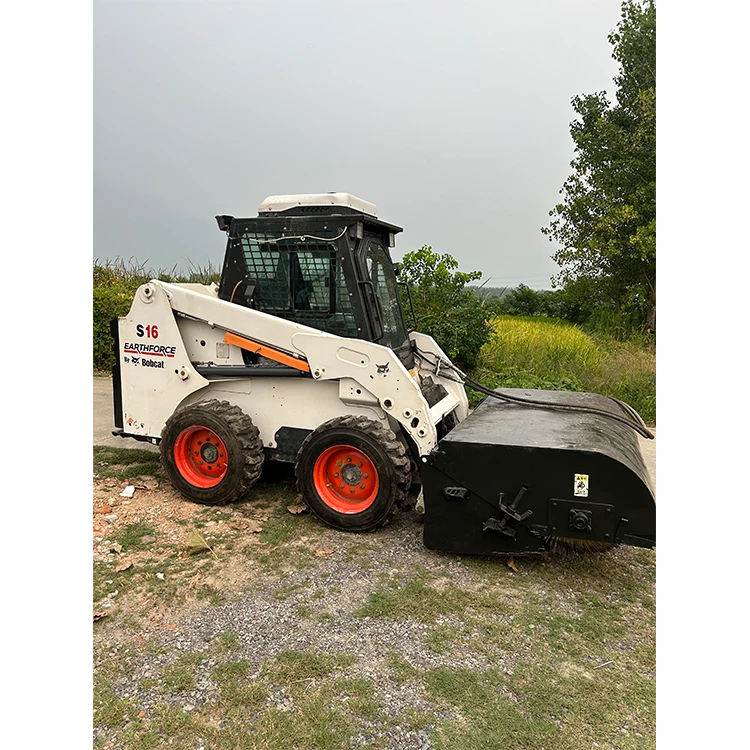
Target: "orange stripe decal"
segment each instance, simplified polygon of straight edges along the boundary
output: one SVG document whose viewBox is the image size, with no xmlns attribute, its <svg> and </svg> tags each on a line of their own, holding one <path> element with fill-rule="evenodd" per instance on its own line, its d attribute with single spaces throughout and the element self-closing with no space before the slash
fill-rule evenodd
<svg viewBox="0 0 750 750">
<path fill-rule="evenodd" d="M 296 358 L 272 348 L 234 334 L 227 332 L 224 339 L 224 343 L 230 344 L 275 361 L 288 366 L 302 371 L 309 372 L 310 368 L 309 364 L 305 361 Z"/>
</svg>

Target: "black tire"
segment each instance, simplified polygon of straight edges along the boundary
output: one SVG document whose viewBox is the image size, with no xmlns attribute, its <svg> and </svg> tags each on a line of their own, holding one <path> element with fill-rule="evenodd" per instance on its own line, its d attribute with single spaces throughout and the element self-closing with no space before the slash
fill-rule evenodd
<svg viewBox="0 0 750 750">
<path fill-rule="evenodd" d="M 395 506 L 405 501 L 411 481 L 410 462 L 406 449 L 393 432 L 382 424 L 364 417 L 348 415 L 330 420 L 321 425 L 306 438 L 299 451 L 296 467 L 297 486 L 306 504 L 317 517 L 334 528 L 345 531 L 368 531 L 379 527 L 386 523 Z M 347 513 L 339 509 L 346 501 L 345 497 L 331 499 L 331 494 L 340 492 L 329 483 L 330 491 L 316 482 L 316 467 L 319 482 L 328 455 L 335 461 L 337 446 L 351 449 L 354 454 L 364 454 L 376 471 L 377 487 L 372 493 L 372 499 L 363 501 L 364 510 L 358 511 L 355 503 Z M 348 488 L 358 486 L 357 468 L 353 468 L 354 476 L 341 482 L 342 493 L 355 491 Z"/>
<path fill-rule="evenodd" d="M 160 443 L 162 468 L 174 487 L 189 500 L 204 505 L 217 505 L 235 501 L 241 498 L 261 474 L 264 457 L 258 429 L 240 407 L 223 401 L 212 399 L 179 408 L 166 422 Z M 220 438 L 220 442 L 209 437 L 200 445 L 200 436 L 212 433 Z M 205 469 L 198 465 L 201 458 L 205 458 Z M 200 446 L 201 454 L 192 449 Z M 226 464 L 221 464 L 222 458 L 226 458 Z M 207 475 L 214 470 L 214 476 Z"/>
<path fill-rule="evenodd" d="M 411 482 L 410 482 L 412 491 L 417 487 L 422 487 L 421 473 L 418 464 L 412 459 L 410 459 L 410 472 Z"/>
</svg>

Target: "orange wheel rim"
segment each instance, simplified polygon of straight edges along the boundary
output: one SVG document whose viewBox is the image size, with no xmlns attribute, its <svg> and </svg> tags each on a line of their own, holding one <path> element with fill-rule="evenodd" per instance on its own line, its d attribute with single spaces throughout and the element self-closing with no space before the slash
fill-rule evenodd
<svg viewBox="0 0 750 750">
<path fill-rule="evenodd" d="M 227 450 L 221 438 L 214 431 L 202 426 L 193 426 L 182 431 L 175 442 L 174 451 L 175 464 L 179 472 L 186 481 L 199 488 L 209 488 L 218 485 L 226 475 L 227 469 Z"/>
<path fill-rule="evenodd" d="M 372 460 L 363 452 L 351 446 L 343 445 L 336 445 L 325 450 L 316 460 L 313 471 L 313 476 L 315 488 L 321 500 L 330 508 L 340 513 L 352 514 L 361 513 L 373 504 L 378 494 L 379 486 L 378 473 Z"/>
</svg>

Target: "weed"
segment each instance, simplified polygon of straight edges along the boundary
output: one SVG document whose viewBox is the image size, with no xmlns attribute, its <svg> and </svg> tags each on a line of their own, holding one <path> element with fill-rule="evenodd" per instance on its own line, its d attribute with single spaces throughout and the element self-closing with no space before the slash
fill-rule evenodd
<svg viewBox="0 0 750 750">
<path fill-rule="evenodd" d="M 174 664 L 167 667 L 162 671 L 162 692 L 167 693 L 181 692 L 192 689 L 195 683 L 194 672 L 196 666 L 201 662 L 202 658 L 200 654 L 193 652 L 182 654 Z"/>
<path fill-rule="evenodd" d="M 242 678 L 247 674 L 249 667 L 248 661 L 244 659 L 234 662 L 229 662 L 218 665 L 213 672 L 213 678 L 220 686 L 232 682 L 236 682 Z"/>
<path fill-rule="evenodd" d="M 270 514 L 268 519 L 264 524 L 260 537 L 261 542 L 271 547 L 275 547 L 289 542 L 303 535 L 320 532 L 320 526 L 307 514 L 296 516 L 287 512 L 285 508 L 277 509 Z M 284 495 L 283 502 L 291 502 L 296 495 L 289 490 L 283 485 L 278 485 L 279 494 Z"/>
<path fill-rule="evenodd" d="M 254 721 L 252 734 L 248 734 L 246 728 L 230 726 L 215 736 L 216 747 L 236 747 L 251 750 L 288 750 L 291 746 L 298 750 L 341 750 L 350 746 L 349 741 L 354 729 L 354 723 L 342 711 L 329 705 L 329 697 L 318 692 L 302 694 L 296 704 L 294 712 L 282 711 L 275 709 L 268 709 Z"/>
<path fill-rule="evenodd" d="M 299 592 L 305 588 L 305 583 L 299 583 L 297 584 L 293 584 L 286 586 L 281 586 L 276 589 L 273 594 L 273 599 L 277 601 L 285 600 L 294 594 Z"/>
<path fill-rule="evenodd" d="M 449 583 L 440 591 L 425 583 L 424 579 L 416 579 L 400 585 L 396 580 L 376 590 L 353 614 L 358 617 L 390 617 L 395 618 L 414 617 L 424 622 L 433 622 L 438 617 L 462 612 L 468 607 L 486 609 L 502 608 L 502 603 L 490 594 L 479 594 L 459 588 L 455 584 Z"/>
<path fill-rule="evenodd" d="M 212 675 L 220 691 L 220 701 L 223 708 L 230 712 L 239 710 L 244 711 L 256 711 L 261 707 L 268 697 L 268 688 L 264 683 L 258 680 L 248 680 L 247 675 L 249 668 L 248 661 L 243 659 L 235 662 L 229 662 L 218 665 L 213 671 Z"/>
<path fill-rule="evenodd" d="M 362 569 L 370 569 L 372 566 L 372 553 L 377 552 L 377 546 L 369 542 L 365 542 L 358 540 L 346 548 L 345 555 L 345 560 L 348 562 L 355 561 Z"/>
<path fill-rule="evenodd" d="M 94 680 L 94 721 L 96 725 L 110 727 L 119 727 L 123 726 L 136 715 L 137 711 L 132 701 L 120 698 L 116 695 L 110 683 L 103 678 L 97 676 Z"/>
<path fill-rule="evenodd" d="M 171 704 L 159 704 L 156 708 L 156 716 L 154 724 L 154 730 L 165 738 L 172 738 L 176 736 L 189 736 L 189 731 L 193 726 L 193 718 L 190 714 L 183 711 L 179 706 Z"/>
<path fill-rule="evenodd" d="M 215 644 L 219 653 L 225 654 L 240 647 L 240 643 L 238 634 L 235 631 L 227 630 L 215 639 Z"/>
<path fill-rule="evenodd" d="M 158 656 L 167 654 L 168 650 L 164 646 L 160 644 L 154 639 L 150 639 L 150 640 L 146 642 L 143 648 L 145 654 L 151 656 Z"/>
<path fill-rule="evenodd" d="M 197 591 L 196 595 L 199 600 L 208 600 L 212 606 L 219 606 L 227 600 L 220 591 L 214 587 L 208 584 L 204 584 Z"/>
<path fill-rule="evenodd" d="M 653 348 L 640 347 L 631 342 L 621 342 L 600 338 L 599 343 L 607 354 L 600 373 L 590 378 L 590 390 L 613 396 L 633 406 L 648 423 L 656 420 L 656 356 Z"/>
<path fill-rule="evenodd" d="M 363 678 L 342 678 L 333 682 L 332 689 L 342 695 L 347 703 L 347 707 L 355 716 L 372 721 L 377 718 L 379 712 L 383 705 L 382 699 L 376 697 L 374 684 L 371 680 Z"/>
<path fill-rule="evenodd" d="M 431 651 L 438 654 L 446 654 L 457 641 L 457 633 L 456 629 L 445 626 L 439 626 L 430 631 L 424 640 L 426 647 Z"/>
<path fill-rule="evenodd" d="M 521 373 L 538 374 L 552 381 L 573 377 L 581 377 L 593 372 L 597 374 L 605 357 L 591 337 L 575 326 L 560 320 L 548 318 L 527 318 L 516 316 L 498 316 L 491 321 L 491 340 L 483 347 L 481 355 L 481 366 L 502 373 Z"/>
<path fill-rule="evenodd" d="M 162 746 L 162 738 L 156 729 L 146 729 L 142 721 L 137 721 L 128 725 L 123 734 L 123 741 L 127 750 L 156 750 Z"/>
<path fill-rule="evenodd" d="M 114 582 L 115 574 L 110 564 L 102 561 L 98 561 L 94 563 L 93 581 L 93 598 L 94 602 L 99 601 L 115 589 Z M 110 584 L 108 581 L 114 581 Z"/>
<path fill-rule="evenodd" d="M 468 721 L 446 720 L 438 725 L 434 739 L 436 748 L 451 748 L 457 750 L 487 750 L 500 747 L 510 750 L 540 750 L 545 747 L 560 747 L 560 743 L 553 739 L 559 730 L 550 719 L 533 721 L 525 715 L 517 703 L 506 696 L 500 675 L 494 671 L 455 670 L 446 668 L 439 668 L 426 673 L 424 680 L 428 695 L 434 700 L 457 708 Z"/>
<path fill-rule="evenodd" d="M 148 538 L 156 538 L 157 532 L 154 528 L 141 522 L 137 522 L 127 525 L 117 536 L 117 540 L 122 546 L 125 551 L 133 551 L 149 549 L 154 544 Z M 144 541 L 144 536 L 148 539 Z"/>
<path fill-rule="evenodd" d="M 193 688 L 195 683 L 192 671 L 188 667 L 172 666 L 165 669 L 162 675 L 162 688 L 164 693 L 171 693 L 185 691 Z"/>
<path fill-rule="evenodd" d="M 408 662 L 396 651 L 393 651 L 388 654 L 386 661 L 387 665 L 392 671 L 395 678 L 398 682 L 407 682 L 412 680 L 420 674 L 419 671 Z"/>
<path fill-rule="evenodd" d="M 158 453 L 137 449 L 94 446 L 93 451 L 93 471 L 100 478 L 112 478 L 123 481 L 136 480 L 142 476 L 152 476 L 160 473 L 159 457 Z"/>
<path fill-rule="evenodd" d="M 276 658 L 276 663 L 273 673 L 274 678 L 282 683 L 290 683 L 308 679 L 324 677 L 335 671 L 353 664 L 357 661 L 356 657 L 346 654 L 327 654 L 318 652 L 286 650 L 279 653 Z"/>
<path fill-rule="evenodd" d="M 407 718 L 408 724 L 412 731 L 421 731 L 433 725 L 435 719 L 434 715 L 428 712 L 419 710 L 412 708 L 407 713 Z"/>
</svg>

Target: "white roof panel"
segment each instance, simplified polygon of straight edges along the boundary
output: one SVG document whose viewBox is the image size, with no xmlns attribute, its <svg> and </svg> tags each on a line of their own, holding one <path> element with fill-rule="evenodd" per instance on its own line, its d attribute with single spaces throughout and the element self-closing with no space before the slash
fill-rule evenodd
<svg viewBox="0 0 750 750">
<path fill-rule="evenodd" d="M 278 212 L 299 206 L 344 206 L 377 218 L 377 205 L 356 197 L 347 193 L 335 192 L 328 193 L 269 196 L 259 205 L 258 213 L 271 212 Z"/>
</svg>

